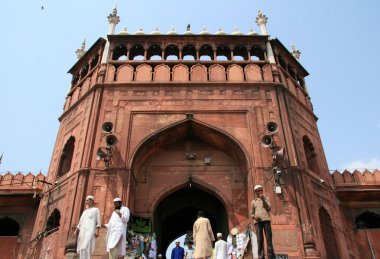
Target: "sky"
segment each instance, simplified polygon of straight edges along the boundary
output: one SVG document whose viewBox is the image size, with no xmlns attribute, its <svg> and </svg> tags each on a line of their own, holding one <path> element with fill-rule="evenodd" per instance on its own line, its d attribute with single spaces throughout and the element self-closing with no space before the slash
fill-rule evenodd
<svg viewBox="0 0 380 259">
<path fill-rule="evenodd" d="M 200 32 L 203 25 L 211 32 L 215 32 L 220 28 L 230 33 L 236 25 L 241 32 L 248 32 L 251 28 L 260 31 L 254 21 L 260 9 L 269 18 L 267 28 L 271 38 L 278 38 L 289 50 L 292 43 L 301 51 L 301 64 L 311 73 L 306 79 L 315 113 L 318 118 L 318 125 L 328 163 L 330 169 L 371 169 L 380 168 L 380 155 L 379 76 L 379 50 L 380 1 L 361 0 L 314 1 L 290 0 L 242 0 L 226 1 L 214 0 L 200 1 L 166 0 L 156 1 L 150 0 L 140 1 L 118 0 L 117 5 L 121 21 L 116 28 L 117 33 L 127 26 L 129 33 L 143 28 L 147 34 L 159 26 L 161 32 L 166 33 L 173 26 L 181 34 L 189 22 L 193 32 Z M 47 172 L 59 125 L 58 118 L 61 114 L 71 78 L 67 72 L 76 61 L 75 51 L 86 37 L 87 49 L 100 37 L 105 37 L 108 27 L 107 16 L 115 6 L 115 0 L 68 0 L 64 1 L 36 0 L 5 1 L 0 1 L 0 59 L 0 152 L 3 156 L 0 172 Z"/>
</svg>

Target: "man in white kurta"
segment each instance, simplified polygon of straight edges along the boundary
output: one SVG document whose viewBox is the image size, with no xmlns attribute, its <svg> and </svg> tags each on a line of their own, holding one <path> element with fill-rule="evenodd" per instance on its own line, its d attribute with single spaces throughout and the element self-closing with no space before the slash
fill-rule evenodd
<svg viewBox="0 0 380 259">
<path fill-rule="evenodd" d="M 130 212 L 128 208 L 122 205 L 122 200 L 119 198 L 114 198 L 114 205 L 115 209 L 112 214 L 108 224 L 106 224 L 107 229 L 106 244 L 107 251 L 109 252 L 109 259 L 125 258 L 126 250 L 126 242 L 127 224 L 129 220 L 130 216 Z"/>
<path fill-rule="evenodd" d="M 217 237 L 218 241 L 216 243 L 215 241 L 214 259 L 226 259 L 228 258 L 227 249 L 227 242 L 222 239 L 222 235 L 221 233 L 217 233 Z"/>
<path fill-rule="evenodd" d="M 83 212 L 80 218 L 79 222 L 73 235 L 76 236 L 79 231 L 77 243 L 77 251 L 80 259 L 89 259 L 95 248 L 95 238 L 97 238 L 99 234 L 99 230 L 101 226 L 100 216 L 100 212 L 98 208 L 94 207 L 94 197 L 89 195 L 86 199 L 86 208 Z"/>
</svg>

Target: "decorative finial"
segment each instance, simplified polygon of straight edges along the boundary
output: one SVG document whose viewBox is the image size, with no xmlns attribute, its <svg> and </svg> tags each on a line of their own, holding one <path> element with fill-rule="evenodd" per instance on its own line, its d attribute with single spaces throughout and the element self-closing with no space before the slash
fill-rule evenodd
<svg viewBox="0 0 380 259">
<path fill-rule="evenodd" d="M 203 25 L 202 27 L 202 31 L 207 31 L 206 27 Z"/>
<path fill-rule="evenodd" d="M 120 18 L 117 14 L 117 10 L 116 6 L 113 10 L 112 14 L 108 14 L 110 15 L 107 17 L 110 24 L 111 24 L 111 23 L 116 25 L 120 22 Z"/>
<path fill-rule="evenodd" d="M 160 35 L 161 34 L 159 30 L 159 26 L 156 26 L 154 31 L 153 31 L 149 34 L 154 35 Z"/>
<path fill-rule="evenodd" d="M 294 44 L 292 44 L 291 47 L 292 51 L 291 49 L 291 53 L 299 62 L 301 53 L 298 49 L 297 50 Z"/>
<path fill-rule="evenodd" d="M 79 59 L 86 53 L 85 49 L 86 45 L 86 38 L 85 38 L 80 48 L 75 51 L 77 52 L 75 52 L 77 56 L 78 60 Z"/>
<path fill-rule="evenodd" d="M 191 28 L 190 22 L 187 26 L 186 31 L 190 31 L 190 26 Z"/>
<path fill-rule="evenodd" d="M 268 20 L 267 16 L 263 15 L 263 14 L 261 10 L 258 11 L 258 16 L 256 18 L 256 23 L 260 28 L 261 30 L 261 34 L 264 35 L 268 35 L 267 31 L 266 26 Z"/>
<path fill-rule="evenodd" d="M 248 33 L 248 35 L 252 36 L 257 35 L 259 34 L 251 28 Z"/>
<path fill-rule="evenodd" d="M 135 35 L 144 35 L 145 34 L 143 30 L 143 28 L 140 28 L 139 30 L 135 32 Z"/>
<path fill-rule="evenodd" d="M 262 24 L 266 25 L 268 20 L 267 16 L 263 14 L 261 10 L 258 11 L 258 16 L 256 18 L 256 23 L 259 27 Z"/>
<path fill-rule="evenodd" d="M 175 30 L 175 28 L 176 27 L 172 26 L 171 30 L 166 33 L 169 35 L 176 35 L 177 34 Z"/>
</svg>

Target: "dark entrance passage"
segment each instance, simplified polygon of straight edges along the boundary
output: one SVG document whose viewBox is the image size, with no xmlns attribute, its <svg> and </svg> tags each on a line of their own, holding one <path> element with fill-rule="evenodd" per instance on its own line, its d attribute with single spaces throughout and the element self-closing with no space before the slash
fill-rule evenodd
<svg viewBox="0 0 380 259">
<path fill-rule="evenodd" d="M 171 241 L 184 234 L 188 231 L 192 231 L 193 225 L 196 219 L 197 210 L 204 210 L 207 218 L 210 220 L 215 237 L 217 232 L 223 233 L 223 236 L 227 236 L 228 232 L 228 215 L 226 210 L 221 201 L 211 194 L 198 188 L 192 184 L 192 187 L 188 186 L 173 193 L 162 201 L 157 207 L 154 213 L 154 230 L 157 236 L 158 250 L 161 253 L 165 256 L 165 252 Z"/>
</svg>

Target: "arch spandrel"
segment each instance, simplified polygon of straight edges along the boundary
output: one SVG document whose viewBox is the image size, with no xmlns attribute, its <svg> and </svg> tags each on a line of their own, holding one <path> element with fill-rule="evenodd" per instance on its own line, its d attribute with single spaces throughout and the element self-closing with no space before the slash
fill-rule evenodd
<svg viewBox="0 0 380 259">
<path fill-rule="evenodd" d="M 247 156 L 247 153 L 243 144 L 230 134 L 219 128 L 194 120 L 185 119 L 178 121 L 154 131 L 150 130 L 146 131 L 145 137 L 140 134 L 139 139 L 135 138 L 136 144 L 135 146 L 130 146 L 130 150 L 134 150 L 130 154 L 129 167 L 133 169 L 135 163 L 136 157 L 138 157 L 140 152 L 145 152 L 148 157 L 154 149 L 152 147 L 149 152 L 143 149 L 149 149 L 153 143 L 157 147 L 172 143 L 169 141 L 176 141 L 179 139 L 184 138 L 185 134 L 189 131 L 190 125 L 194 125 L 198 126 L 197 129 L 202 128 L 208 133 L 200 137 L 207 138 L 206 142 L 215 141 L 220 136 L 223 141 L 216 145 L 224 149 L 229 151 L 236 150 L 238 155 L 232 155 L 238 160 L 242 162 L 245 166 L 244 171 L 247 172 L 248 168 L 251 168 L 251 163 Z"/>
</svg>

